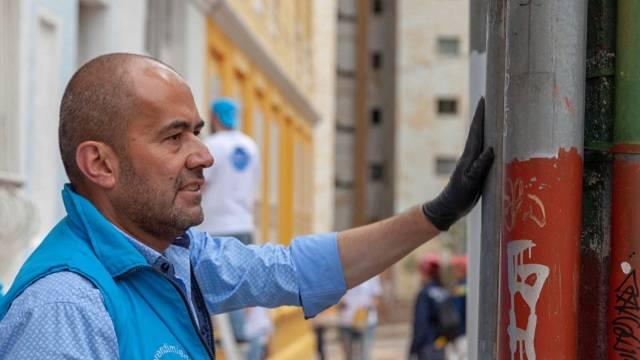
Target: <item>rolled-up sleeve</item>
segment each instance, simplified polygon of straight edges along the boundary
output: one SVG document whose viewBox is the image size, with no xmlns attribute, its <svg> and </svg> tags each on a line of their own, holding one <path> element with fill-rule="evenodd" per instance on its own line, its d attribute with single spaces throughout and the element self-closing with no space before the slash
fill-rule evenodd
<svg viewBox="0 0 640 360">
<path fill-rule="evenodd" d="M 302 306 L 306 317 L 311 317 L 326 308 L 338 302 L 346 290 L 342 267 L 338 253 L 336 233 L 302 236 L 295 238 L 290 246 L 267 244 L 259 246 L 253 245 L 246 246 L 232 238 L 211 237 L 205 234 L 191 234 L 196 239 L 192 255 L 194 270 L 209 310 L 213 313 L 220 313 L 251 306 L 274 307 L 284 305 L 295 305 Z"/>
<path fill-rule="evenodd" d="M 338 250 L 336 233 L 323 234 L 304 236 L 294 239 L 291 245 L 292 258 L 297 270 L 297 279 L 300 286 L 300 295 L 305 317 L 312 317 L 328 307 L 338 302 L 347 290 Z"/>
</svg>

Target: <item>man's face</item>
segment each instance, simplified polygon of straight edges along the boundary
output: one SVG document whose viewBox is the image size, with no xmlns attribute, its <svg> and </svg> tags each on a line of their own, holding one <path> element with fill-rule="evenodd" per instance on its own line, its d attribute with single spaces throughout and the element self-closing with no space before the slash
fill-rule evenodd
<svg viewBox="0 0 640 360">
<path fill-rule="evenodd" d="M 172 71 L 159 64 L 150 64 L 132 75 L 136 95 L 136 109 L 129 122 L 126 134 L 126 151 L 120 151 L 120 162 L 117 184 L 111 194 L 115 210 L 148 232 L 162 235 L 177 234 L 203 221 L 203 212 L 201 206 L 201 188 L 204 182 L 203 169 L 213 164 L 213 158 L 204 145 L 197 136 L 203 124 L 196 109 L 189 87 Z"/>
</svg>

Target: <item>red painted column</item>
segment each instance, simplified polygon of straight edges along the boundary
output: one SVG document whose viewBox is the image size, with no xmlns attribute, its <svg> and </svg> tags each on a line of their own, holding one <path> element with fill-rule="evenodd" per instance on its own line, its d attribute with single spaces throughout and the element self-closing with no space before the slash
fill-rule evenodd
<svg viewBox="0 0 640 360">
<path fill-rule="evenodd" d="M 506 165 L 505 174 L 503 217 L 503 239 L 501 293 L 500 355 L 502 359 L 576 359 L 576 317 L 579 264 L 578 256 L 581 218 L 582 158 L 576 148 L 569 150 L 561 149 L 555 158 L 531 158 L 523 161 L 515 160 Z"/>
<path fill-rule="evenodd" d="M 640 158 L 632 155 L 625 156 L 617 154 L 614 160 L 613 168 L 612 221 L 612 244 L 608 318 L 609 326 L 609 359 L 640 359 L 640 296 L 636 269 L 640 268 L 640 192 Z M 635 145 L 635 150 L 640 152 L 640 146 Z"/>
</svg>

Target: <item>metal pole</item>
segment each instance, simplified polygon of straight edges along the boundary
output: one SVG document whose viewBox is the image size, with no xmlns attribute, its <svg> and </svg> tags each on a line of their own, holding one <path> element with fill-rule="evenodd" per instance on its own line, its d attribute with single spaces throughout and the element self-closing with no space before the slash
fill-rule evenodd
<svg viewBox="0 0 640 360">
<path fill-rule="evenodd" d="M 504 167 L 501 270 L 500 283 L 499 358 L 504 359 L 576 359 L 578 287 L 582 192 L 582 168 L 586 42 L 586 1 L 570 0 L 521 0 L 506 2 L 506 54 Z"/>
<path fill-rule="evenodd" d="M 478 261 L 479 272 L 478 307 L 477 318 L 478 328 L 477 333 L 469 333 L 477 336 L 477 343 L 473 343 L 474 339 L 470 337 L 470 359 L 493 360 L 497 358 L 498 302 L 498 287 L 500 256 L 500 239 L 501 233 L 503 166 L 494 166 L 489 175 L 486 183 L 481 206 L 482 230 Z M 505 22 L 504 11 L 506 4 L 506 0 L 480 0 L 479 8 L 485 7 L 486 17 L 482 18 L 482 10 L 480 14 L 480 21 L 486 21 L 485 27 L 487 36 L 486 43 L 485 133 L 485 145 L 495 147 L 495 164 L 503 164 L 503 139 L 502 135 L 504 119 L 505 63 Z M 480 41 L 479 49 L 484 48 L 484 44 Z M 473 10 L 470 14 L 479 14 Z M 477 31 L 473 27 L 471 31 Z"/>
<path fill-rule="evenodd" d="M 618 5 L 617 20 L 616 83 L 615 106 L 613 183 L 612 206 L 612 234 L 611 267 L 608 312 L 609 329 L 608 333 L 609 359 L 638 359 L 640 355 L 640 314 L 638 284 L 636 277 L 636 270 L 640 264 L 640 123 L 640 106 L 638 102 L 640 97 L 640 3 L 636 0 L 619 0 Z"/>
<path fill-rule="evenodd" d="M 607 359 L 607 301 L 609 285 L 609 270 L 610 254 L 612 157 L 609 151 L 613 140 L 615 41 L 615 0 L 590 0 L 588 9 L 587 50 L 587 71 L 585 115 L 585 138 L 583 191 L 583 216 L 579 297 L 578 359 Z"/>
<path fill-rule="evenodd" d="M 466 305 L 467 322 L 466 326 L 467 346 L 468 359 L 479 359 L 478 352 L 479 337 L 485 335 L 486 331 L 485 324 L 491 321 L 496 325 L 497 295 L 497 256 L 499 248 L 496 239 L 493 245 L 483 246 L 481 237 L 482 221 L 482 206 L 476 206 L 467 217 L 467 244 L 469 263 L 467 274 L 468 295 Z M 470 0 L 470 19 L 469 34 L 470 52 L 469 79 L 469 113 L 473 114 L 477 103 L 486 92 L 487 52 L 487 14 L 488 2 L 484 0 Z M 494 253 L 494 272 L 482 277 L 480 262 L 486 252 Z M 486 295 L 486 289 L 483 285 L 489 283 L 494 292 Z M 495 340 L 495 327 L 494 325 L 493 337 Z M 481 199 L 481 204 L 487 200 Z"/>
</svg>

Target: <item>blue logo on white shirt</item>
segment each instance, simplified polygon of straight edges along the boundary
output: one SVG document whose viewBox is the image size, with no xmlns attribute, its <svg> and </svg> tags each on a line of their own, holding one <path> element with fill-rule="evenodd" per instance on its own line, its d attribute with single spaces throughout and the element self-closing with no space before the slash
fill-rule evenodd
<svg viewBox="0 0 640 360">
<path fill-rule="evenodd" d="M 245 149 L 241 147 L 236 147 L 233 152 L 231 156 L 231 161 L 233 165 L 236 170 L 241 171 L 245 170 L 250 163 L 251 157 Z"/>
</svg>

